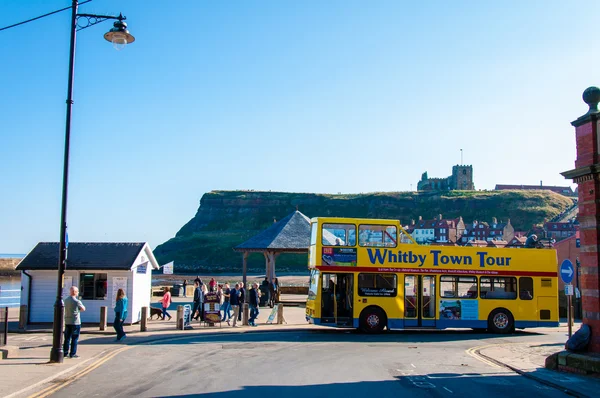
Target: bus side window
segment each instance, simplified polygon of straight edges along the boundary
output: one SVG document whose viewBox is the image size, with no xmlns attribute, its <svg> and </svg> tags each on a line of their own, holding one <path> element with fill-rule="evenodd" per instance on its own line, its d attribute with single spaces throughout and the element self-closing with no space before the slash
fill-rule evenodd
<svg viewBox="0 0 600 398">
<path fill-rule="evenodd" d="M 521 300 L 532 300 L 534 291 L 533 288 L 533 279 L 530 277 L 520 277 L 519 280 L 519 296 Z"/>
</svg>

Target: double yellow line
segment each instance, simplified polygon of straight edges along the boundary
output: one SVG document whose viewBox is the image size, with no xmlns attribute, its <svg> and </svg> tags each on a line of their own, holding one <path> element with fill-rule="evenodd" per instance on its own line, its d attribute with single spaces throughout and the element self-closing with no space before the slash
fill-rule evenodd
<svg viewBox="0 0 600 398">
<path fill-rule="evenodd" d="M 133 348 L 132 346 L 126 346 L 118 349 L 112 352 L 93 363 L 73 377 L 57 385 L 52 385 L 36 393 L 29 396 L 28 398 L 44 398 L 49 396 L 53 394 L 61 389 L 66 387 L 82 377 L 88 374 L 114 357 L 120 353 Z"/>
<path fill-rule="evenodd" d="M 487 348 L 500 346 L 505 344 L 489 344 L 491 345 L 486 345 L 475 347 L 470 348 L 465 351 L 468 355 L 488 365 L 496 368 L 500 368 L 502 369 L 503 367 L 496 363 L 491 361 L 478 352 L 481 350 Z"/>
</svg>

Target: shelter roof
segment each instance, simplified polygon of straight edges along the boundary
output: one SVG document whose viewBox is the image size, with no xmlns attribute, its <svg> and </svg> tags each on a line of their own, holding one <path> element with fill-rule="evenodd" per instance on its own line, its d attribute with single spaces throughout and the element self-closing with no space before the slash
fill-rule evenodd
<svg viewBox="0 0 600 398">
<path fill-rule="evenodd" d="M 300 212 L 296 211 L 277 222 L 273 224 L 265 230 L 247 240 L 234 248 L 234 250 L 239 252 L 250 251 L 266 251 L 268 250 L 286 252 L 307 252 L 309 247 L 311 234 L 310 219 Z"/>
<path fill-rule="evenodd" d="M 96 242 L 92 243 L 84 242 L 73 242 L 68 244 L 67 257 L 67 263 L 66 268 L 73 270 L 130 270 L 139 254 L 146 245 L 146 243 L 105 243 Z M 58 266 L 59 256 L 59 243 L 55 242 L 40 242 L 34 248 L 19 264 L 16 269 L 19 270 L 56 270 Z M 148 256 L 153 268 L 159 268 L 153 256 Z"/>
</svg>

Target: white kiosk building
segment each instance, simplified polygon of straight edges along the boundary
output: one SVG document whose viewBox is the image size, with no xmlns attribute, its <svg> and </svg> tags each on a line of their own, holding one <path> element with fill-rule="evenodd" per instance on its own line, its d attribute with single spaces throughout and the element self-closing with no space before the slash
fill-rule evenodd
<svg viewBox="0 0 600 398">
<path fill-rule="evenodd" d="M 125 322 L 130 324 L 141 321 L 141 307 L 150 307 L 152 269 L 160 269 L 148 243 L 72 243 L 68 244 L 66 267 L 63 288 L 63 298 L 69 295 L 70 286 L 78 286 L 80 298 L 87 309 L 81 313 L 81 323 L 98 323 L 100 319 L 100 307 L 104 306 L 108 307 L 108 320 L 110 324 L 114 318 L 114 307 L 117 290 L 123 287 L 128 298 L 128 315 Z M 28 305 L 28 323 L 52 323 L 56 296 L 59 253 L 59 244 L 55 242 L 41 242 L 23 259 L 16 269 L 21 271 L 21 305 Z"/>
</svg>

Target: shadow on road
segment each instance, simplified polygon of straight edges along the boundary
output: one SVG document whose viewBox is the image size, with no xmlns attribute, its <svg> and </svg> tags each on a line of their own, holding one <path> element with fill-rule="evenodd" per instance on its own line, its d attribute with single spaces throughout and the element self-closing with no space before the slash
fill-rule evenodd
<svg viewBox="0 0 600 398">
<path fill-rule="evenodd" d="M 425 330 L 411 331 L 395 331 L 374 335 L 364 334 L 354 330 L 325 329 L 294 331 L 269 330 L 261 331 L 253 328 L 252 332 L 213 334 L 191 334 L 187 336 L 181 333 L 167 334 L 162 333 L 154 338 L 152 336 L 138 337 L 129 334 L 127 340 L 119 344 L 128 345 L 151 344 L 159 345 L 216 343 L 245 342 L 337 342 L 344 343 L 351 342 L 376 344 L 385 343 L 419 343 L 474 340 L 500 338 L 504 338 L 512 336 L 535 336 L 540 333 L 520 331 L 510 335 L 489 334 L 466 330 L 429 331 Z M 115 344 L 114 336 L 86 338 L 82 344 Z"/>
<path fill-rule="evenodd" d="M 245 386 L 237 390 L 223 391 L 199 394 L 165 395 L 172 398 L 213 397 L 225 398 L 242 396 L 247 397 L 259 397 L 280 396 L 288 398 L 323 397 L 337 396 L 342 397 L 397 396 L 426 397 L 447 396 L 454 394 L 459 394 L 463 396 L 473 396 L 477 394 L 481 394 L 487 397 L 529 397 L 533 396 L 556 397 L 563 397 L 567 395 L 551 387 L 512 374 L 488 373 L 434 373 L 423 375 L 402 375 L 394 376 L 396 380 L 371 381 L 291 386 L 287 385 L 271 385 Z"/>
</svg>

